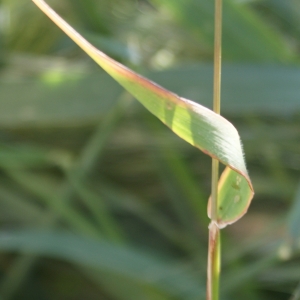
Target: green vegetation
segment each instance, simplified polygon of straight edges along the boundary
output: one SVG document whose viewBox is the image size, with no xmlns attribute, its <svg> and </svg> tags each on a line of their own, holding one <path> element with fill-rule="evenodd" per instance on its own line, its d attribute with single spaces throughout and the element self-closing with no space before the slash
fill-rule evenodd
<svg viewBox="0 0 300 300">
<path fill-rule="evenodd" d="M 80 50 L 37 10 L 33 4 L 15 0 L 2 3 L 2 64 L 0 125 L 2 129 L 0 153 L 1 178 L 0 189 L 2 228 L 0 239 L 2 278 L 0 285 L 0 299 L 205 299 L 207 226 L 206 206 L 210 188 L 210 159 L 178 138 L 153 117 L 99 69 L 94 66 Z M 299 245 L 299 195 L 296 191 L 299 179 L 299 108 L 299 13 L 297 1 L 230 1 L 224 2 L 224 54 L 222 112 L 238 129 L 244 144 L 248 168 L 257 195 L 248 214 L 241 220 L 225 229 L 222 237 L 223 253 L 222 299 L 285 299 L 298 297 L 300 276 Z M 97 47 L 183 97 L 197 101 L 202 105 L 212 106 L 212 74 L 213 6 L 199 0 L 179 1 L 72 1 L 48 1 L 58 11 Z"/>
</svg>

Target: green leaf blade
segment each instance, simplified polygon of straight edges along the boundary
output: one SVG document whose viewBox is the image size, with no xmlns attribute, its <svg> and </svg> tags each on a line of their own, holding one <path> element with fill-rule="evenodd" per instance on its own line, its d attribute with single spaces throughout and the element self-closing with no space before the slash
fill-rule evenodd
<svg viewBox="0 0 300 300">
<path fill-rule="evenodd" d="M 225 170 L 219 185 L 219 194 L 231 196 L 220 202 L 227 206 L 226 211 L 232 211 L 224 215 L 219 208 L 219 225 L 223 227 L 240 218 L 246 211 L 250 203 L 253 196 L 253 188 L 247 172 L 242 150 L 240 139 L 237 131 L 233 125 L 224 118 L 203 106 L 192 101 L 182 98 L 134 72 L 106 55 L 94 47 L 81 36 L 69 25 L 62 19 L 42 0 L 33 0 L 48 17 L 55 23 L 76 43 L 108 73 L 149 110 L 153 114 L 176 133 L 180 137 L 210 156 L 217 159 L 221 162 L 229 167 L 231 171 Z M 234 176 L 240 178 L 243 183 L 243 187 L 242 192 L 238 195 L 242 198 L 238 205 L 232 205 L 236 204 L 232 195 L 236 193 L 231 184 Z"/>
<path fill-rule="evenodd" d="M 249 184 L 246 178 L 231 169 L 227 167 L 222 174 L 219 182 L 218 191 L 218 224 L 220 228 L 224 227 L 229 224 L 236 222 L 240 217 L 246 213 L 250 203 L 247 199 L 252 199 L 253 195 L 253 190 L 249 189 Z M 209 199 L 208 210 L 208 215 L 210 215 L 210 211 L 211 199 Z"/>
</svg>

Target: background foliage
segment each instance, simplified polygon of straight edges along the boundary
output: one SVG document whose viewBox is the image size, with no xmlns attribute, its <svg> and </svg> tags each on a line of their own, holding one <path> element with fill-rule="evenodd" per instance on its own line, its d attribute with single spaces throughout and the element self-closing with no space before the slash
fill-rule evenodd
<svg viewBox="0 0 300 300">
<path fill-rule="evenodd" d="M 210 191 L 210 159 L 175 136 L 133 100 L 45 17 L 29 0 L 3 0 L 0 9 L 1 48 L 0 103 L 0 210 L 1 230 L 0 234 L 1 266 L 0 299 L 71 299 L 144 300 L 205 299 L 207 228 L 206 204 Z M 222 114 L 235 124 L 240 133 L 256 195 L 248 213 L 242 220 L 224 230 L 223 249 L 222 299 L 287 299 L 297 292 L 296 288 L 300 280 L 300 190 L 299 181 L 300 159 L 300 87 L 299 55 L 300 51 L 300 4 L 295 0 L 224 0 L 224 57 L 222 103 Z M 180 95 L 212 107 L 213 1 L 195 0 L 84 0 L 51 0 L 50 4 L 91 42 L 112 56 Z"/>
</svg>

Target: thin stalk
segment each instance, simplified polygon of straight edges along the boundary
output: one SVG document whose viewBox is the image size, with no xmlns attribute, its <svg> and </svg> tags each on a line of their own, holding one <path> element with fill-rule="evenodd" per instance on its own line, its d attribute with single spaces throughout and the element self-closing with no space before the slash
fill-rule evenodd
<svg viewBox="0 0 300 300">
<path fill-rule="evenodd" d="M 221 257 L 220 256 L 221 249 L 220 238 L 220 231 L 217 225 L 218 194 L 219 163 L 216 159 L 212 159 L 212 180 L 211 203 L 211 223 L 209 227 L 209 247 L 208 252 L 207 281 L 207 300 L 219 300 L 219 288 L 220 266 Z M 215 113 L 220 114 L 221 80 L 222 46 L 222 0 L 215 0 L 215 30 L 214 53 L 214 87 L 213 108 Z"/>
<path fill-rule="evenodd" d="M 220 239 L 220 230 L 215 222 L 211 222 L 209 229 L 209 243 L 208 252 L 207 283 L 207 300 L 219 300 L 219 287 L 220 265 L 220 252 L 221 248 Z"/>
</svg>

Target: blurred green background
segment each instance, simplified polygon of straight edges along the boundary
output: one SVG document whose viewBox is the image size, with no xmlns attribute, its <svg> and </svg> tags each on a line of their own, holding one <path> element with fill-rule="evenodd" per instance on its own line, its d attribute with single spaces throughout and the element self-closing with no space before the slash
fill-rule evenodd
<svg viewBox="0 0 300 300">
<path fill-rule="evenodd" d="M 0 273 L 0 300 L 79 300 L 84 299 L 123 300 L 188 300 L 205 299 L 208 218 L 206 214 L 206 204 L 210 193 L 211 159 L 178 138 L 151 115 L 97 66 L 28 0 L 2 0 L 0 6 L 0 177 Z M 247 300 L 300 299 L 300 49 L 300 2 L 296 0 L 224 0 L 222 114 L 236 126 L 241 135 L 249 171 L 256 193 L 248 214 L 241 220 L 222 231 L 223 263 L 221 289 L 221 300 Z M 194 100 L 208 107 L 212 107 L 213 37 L 213 0 L 48 0 L 50 4 L 81 33 L 104 52 L 181 96 Z"/>
</svg>

